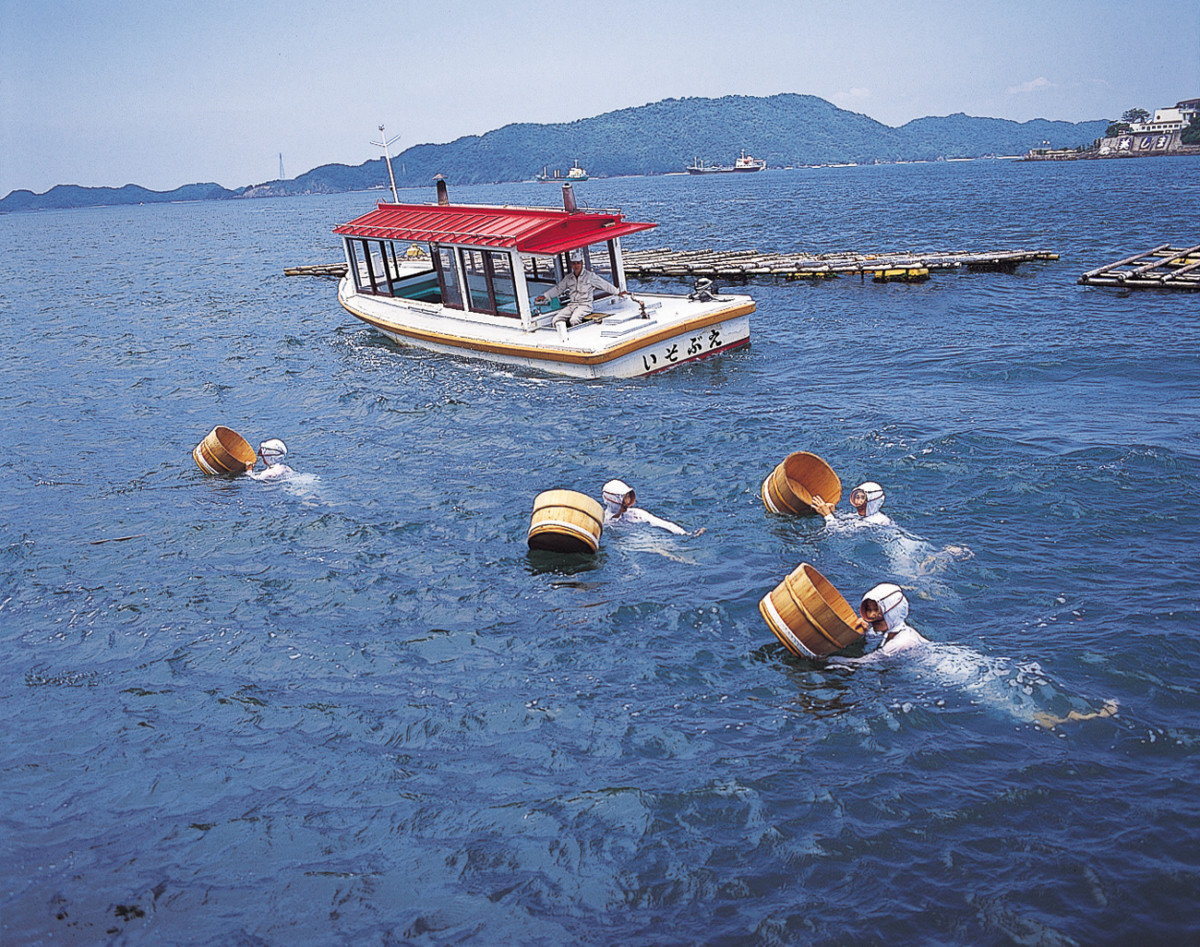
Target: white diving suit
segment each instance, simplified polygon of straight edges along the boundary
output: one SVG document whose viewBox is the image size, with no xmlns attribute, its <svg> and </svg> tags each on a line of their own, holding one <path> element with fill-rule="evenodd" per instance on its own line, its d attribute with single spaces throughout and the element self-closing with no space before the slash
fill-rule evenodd
<svg viewBox="0 0 1200 947">
<path fill-rule="evenodd" d="M 658 517 L 641 508 L 634 506 L 624 507 L 624 499 L 635 491 L 629 485 L 619 480 L 611 480 L 603 486 L 602 495 L 605 509 L 604 527 L 621 526 L 627 524 L 642 524 L 657 527 L 679 535 L 687 535 L 688 531 L 674 523 Z"/>
<path fill-rule="evenodd" d="M 872 651 L 860 657 L 830 657 L 827 662 L 834 664 L 868 664 L 877 663 L 901 652 L 928 645 L 928 640 L 906 622 L 909 611 L 909 603 L 903 591 L 895 584 L 883 583 L 874 587 L 863 596 L 862 601 L 872 600 L 877 603 L 883 614 L 883 620 L 886 624 L 882 643 Z"/>
<path fill-rule="evenodd" d="M 253 479 L 261 481 L 286 478 L 295 472 L 290 467 L 282 462 L 287 453 L 287 447 L 281 439 L 273 438 L 260 443 L 258 450 L 258 455 L 264 463 L 264 469 L 260 472 L 250 472 L 249 476 Z"/>
<path fill-rule="evenodd" d="M 894 584 L 884 583 L 874 587 L 863 596 L 863 601 L 873 600 L 880 606 L 886 625 L 882 644 L 861 657 L 829 657 L 826 663 L 837 666 L 880 666 L 901 663 L 919 678 L 959 690 L 974 703 L 1000 711 L 1022 723 L 1035 723 L 1047 731 L 1065 723 L 1115 716 L 1120 708 L 1116 700 L 1107 700 L 1099 709 L 1059 691 L 1046 677 L 1037 663 L 1017 664 L 1001 658 L 985 656 L 963 646 L 931 642 L 906 623 L 910 605 L 902 590 Z M 1064 715 L 1047 711 L 1050 704 L 1066 704 L 1068 712 Z M 1084 710 L 1071 709 L 1083 702 Z"/>
<path fill-rule="evenodd" d="M 824 516 L 825 524 L 830 527 L 893 526 L 893 521 L 886 515 L 881 512 L 885 499 L 885 493 L 880 484 L 868 480 L 854 489 L 861 490 L 866 494 L 867 501 L 863 515 L 859 515 L 856 509 L 852 508 L 853 512 L 839 519 L 834 512 Z"/>
</svg>

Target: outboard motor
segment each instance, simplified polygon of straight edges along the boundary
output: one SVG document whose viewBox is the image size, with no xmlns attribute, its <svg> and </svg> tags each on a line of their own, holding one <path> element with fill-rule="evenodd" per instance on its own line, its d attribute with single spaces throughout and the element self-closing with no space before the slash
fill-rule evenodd
<svg viewBox="0 0 1200 947">
<path fill-rule="evenodd" d="M 705 278 L 699 278 L 694 285 L 694 291 L 688 296 L 689 300 L 707 302 L 718 298 L 717 296 L 718 290 L 715 284 L 711 279 Z"/>
</svg>

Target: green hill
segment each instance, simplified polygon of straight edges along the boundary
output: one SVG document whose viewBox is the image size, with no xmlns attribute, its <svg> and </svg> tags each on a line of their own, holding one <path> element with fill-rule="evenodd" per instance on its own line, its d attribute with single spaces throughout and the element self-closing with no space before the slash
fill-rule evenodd
<svg viewBox="0 0 1200 947">
<path fill-rule="evenodd" d="M 1073 123 L 1038 120 L 1023 123 L 958 114 L 942 118 L 922 118 L 896 129 L 813 96 L 784 94 L 763 98 L 745 97 L 671 99 L 568 123 L 543 125 L 516 124 L 442 145 L 418 144 L 392 159 L 398 186 L 422 186 L 438 172 L 454 183 L 487 183 L 530 179 L 545 168 L 566 171 L 576 159 L 594 177 L 680 171 L 697 156 L 709 163 L 730 164 L 743 148 L 772 167 L 980 156 L 992 154 L 1022 154 L 1049 141 L 1052 147 L 1077 147 L 1103 135 L 1107 121 Z M 299 189 L 369 187 L 387 183 L 387 172 L 380 158 L 356 167 L 326 166 L 295 179 Z"/>
<path fill-rule="evenodd" d="M 1108 120 L 1077 123 L 1036 120 L 1023 123 L 961 114 L 917 119 L 896 129 L 811 95 L 781 94 L 773 96 L 669 99 L 566 123 L 508 125 L 479 136 L 466 136 L 446 144 L 417 144 L 392 159 L 398 186 L 426 186 L 437 173 L 454 183 L 467 184 L 529 180 L 544 169 L 565 171 L 577 160 L 594 177 L 679 172 L 697 156 L 707 163 L 730 164 L 743 148 L 772 167 L 1022 154 L 1035 147 L 1074 148 L 1104 135 Z M 0 212 L 58 207 L 342 192 L 387 185 L 389 176 L 381 158 L 356 166 L 324 165 L 290 180 L 268 182 L 232 191 L 210 184 L 185 186 L 170 192 L 156 192 L 130 185 L 120 189 L 59 186 L 42 195 L 16 190 L 0 201 Z"/>
</svg>

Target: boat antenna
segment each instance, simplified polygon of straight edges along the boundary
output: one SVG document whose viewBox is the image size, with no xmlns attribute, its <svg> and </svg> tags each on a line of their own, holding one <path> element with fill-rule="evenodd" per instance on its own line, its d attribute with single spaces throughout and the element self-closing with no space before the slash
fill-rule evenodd
<svg viewBox="0 0 1200 947">
<path fill-rule="evenodd" d="M 384 153 L 390 179 L 394 202 L 398 204 L 399 200 L 390 158 L 389 150 L 389 146 L 399 140 L 400 136 L 398 135 L 388 139 L 384 133 L 385 126 L 382 124 L 378 127 L 381 134 L 381 141 L 377 142 L 372 141 L 371 144 L 384 149 Z"/>
</svg>

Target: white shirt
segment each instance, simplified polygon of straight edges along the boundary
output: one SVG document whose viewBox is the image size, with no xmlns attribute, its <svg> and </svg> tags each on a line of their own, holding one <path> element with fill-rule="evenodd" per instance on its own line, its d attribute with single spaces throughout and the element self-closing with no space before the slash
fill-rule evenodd
<svg viewBox="0 0 1200 947">
<path fill-rule="evenodd" d="M 274 464 L 264 468 L 261 472 L 253 471 L 248 471 L 248 476 L 258 481 L 272 480 L 281 478 L 285 478 L 295 472 L 289 466 L 282 464 Z"/>
<path fill-rule="evenodd" d="M 686 535 L 688 531 L 676 524 L 656 516 L 643 509 L 634 506 L 629 508 L 622 513 L 615 515 L 606 510 L 604 521 L 605 526 L 618 526 L 624 524 L 645 524 L 664 529 L 679 535 Z"/>
<path fill-rule="evenodd" d="M 826 526 L 836 529 L 851 529 L 866 526 L 893 526 L 894 522 L 885 514 L 878 512 L 865 516 L 860 516 L 856 511 L 841 517 L 831 514 L 824 516 Z"/>
<path fill-rule="evenodd" d="M 930 643 L 920 633 L 905 623 L 901 623 L 894 632 L 889 631 L 882 645 L 861 657 L 829 657 L 828 663 L 838 665 L 858 665 L 879 663 L 903 652 L 922 647 Z"/>
<path fill-rule="evenodd" d="M 546 299 L 556 298 L 569 291 L 571 305 L 585 304 L 590 308 L 595 292 L 600 291 L 616 295 L 620 292 L 618 288 L 592 271 L 583 268 L 578 277 L 572 272 L 567 273 L 554 287 L 542 294 Z"/>
</svg>

